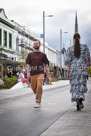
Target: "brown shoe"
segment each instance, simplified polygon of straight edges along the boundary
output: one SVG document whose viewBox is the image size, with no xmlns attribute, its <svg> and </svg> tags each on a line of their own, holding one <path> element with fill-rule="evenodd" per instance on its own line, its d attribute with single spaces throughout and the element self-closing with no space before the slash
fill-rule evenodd
<svg viewBox="0 0 91 136">
<path fill-rule="evenodd" d="M 77 102 L 76 108 L 77 106 L 77 111 L 80 110 L 81 110 L 81 106 L 79 102 Z"/>
<path fill-rule="evenodd" d="M 83 109 L 84 108 L 83 101 L 80 105 L 81 109 Z"/>
<path fill-rule="evenodd" d="M 82 99 L 79 100 L 79 101 L 81 109 L 85 108 L 84 107 Z"/>
</svg>

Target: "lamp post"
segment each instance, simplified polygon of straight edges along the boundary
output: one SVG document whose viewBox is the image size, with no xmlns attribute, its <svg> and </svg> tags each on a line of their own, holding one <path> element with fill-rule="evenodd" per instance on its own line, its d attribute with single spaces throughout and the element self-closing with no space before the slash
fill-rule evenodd
<svg viewBox="0 0 91 136">
<path fill-rule="evenodd" d="M 62 33 L 66 33 L 65 34 L 69 32 L 62 32 L 62 29 L 60 29 L 60 66 L 62 69 Z"/>
<path fill-rule="evenodd" d="M 45 54 L 45 17 L 53 17 L 53 15 L 49 15 L 45 16 L 45 11 L 43 11 L 43 51 Z"/>
</svg>

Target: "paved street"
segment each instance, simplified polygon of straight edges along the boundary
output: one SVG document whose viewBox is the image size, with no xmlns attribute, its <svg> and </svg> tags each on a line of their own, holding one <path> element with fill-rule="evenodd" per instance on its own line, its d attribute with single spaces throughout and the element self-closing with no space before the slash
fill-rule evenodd
<svg viewBox="0 0 91 136">
<path fill-rule="evenodd" d="M 70 87 L 68 83 L 68 82 L 65 81 L 62 86 L 61 82 L 54 83 L 52 86 L 45 86 L 42 100 L 42 104 L 40 109 L 37 109 L 33 108 L 33 107 L 35 103 L 34 101 L 35 99 L 34 95 L 31 90 L 29 94 L 29 88 L 24 89 L 16 91 L 10 91 L 8 96 L 8 91 L 0 92 L 0 136 L 79 136 L 77 135 L 84 136 L 91 136 L 91 130 L 90 132 L 91 126 L 91 90 L 90 92 L 91 86 L 91 80 L 88 81 L 88 86 L 89 90 L 87 94 L 86 95 L 85 108 L 81 111 L 76 111 L 76 107 L 74 102 L 72 104 L 70 100 L 71 96 L 69 92 Z M 26 93 L 21 93 L 17 91 L 19 91 L 23 92 L 25 89 Z M 14 92 L 16 92 L 16 96 L 15 94 Z M 60 84 L 60 89 L 59 87 Z"/>
</svg>

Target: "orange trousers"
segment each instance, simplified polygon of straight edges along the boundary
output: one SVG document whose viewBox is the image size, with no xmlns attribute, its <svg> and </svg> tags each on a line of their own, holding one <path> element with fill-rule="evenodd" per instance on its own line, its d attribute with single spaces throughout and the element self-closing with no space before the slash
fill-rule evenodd
<svg viewBox="0 0 91 136">
<path fill-rule="evenodd" d="M 36 102 L 40 102 L 41 104 L 42 92 L 43 92 L 42 85 L 43 87 L 44 74 L 41 74 L 37 75 L 31 76 L 31 87 L 33 91 L 36 95 Z"/>
</svg>

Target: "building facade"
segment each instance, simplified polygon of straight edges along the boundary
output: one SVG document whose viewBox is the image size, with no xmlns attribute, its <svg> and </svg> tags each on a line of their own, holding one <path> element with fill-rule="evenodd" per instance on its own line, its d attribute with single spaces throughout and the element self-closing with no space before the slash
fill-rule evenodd
<svg viewBox="0 0 91 136">
<path fill-rule="evenodd" d="M 43 39 L 40 38 L 37 34 L 30 30 L 26 28 L 26 27 L 19 24 L 13 20 L 9 20 L 6 15 L 4 9 L 0 9 L 0 70 L 1 76 L 2 78 L 4 73 L 4 76 L 7 72 L 7 67 L 11 66 L 10 67 L 14 66 L 16 67 L 25 64 L 26 56 L 27 58 L 28 53 L 33 51 L 33 43 L 35 40 L 39 40 L 41 43 L 41 51 L 43 51 Z M 57 66 L 60 64 L 57 64 L 57 55 L 58 55 L 56 50 L 49 46 L 48 43 L 45 43 L 45 52 L 49 60 L 49 63 L 53 65 L 53 66 Z"/>
</svg>

